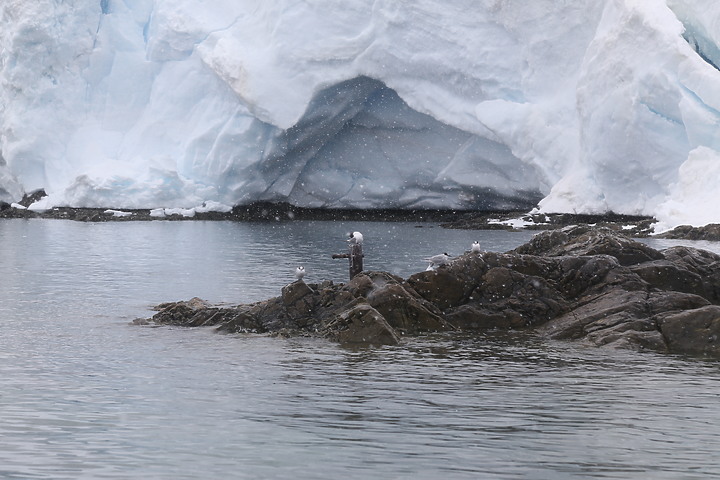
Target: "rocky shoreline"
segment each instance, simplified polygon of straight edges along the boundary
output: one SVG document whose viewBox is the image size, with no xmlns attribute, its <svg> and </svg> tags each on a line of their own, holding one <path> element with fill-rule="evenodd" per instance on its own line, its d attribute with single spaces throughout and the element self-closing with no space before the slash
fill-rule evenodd
<svg viewBox="0 0 720 480">
<path fill-rule="evenodd" d="M 718 356 L 720 352 L 720 255 L 684 246 L 661 251 L 655 250 L 612 229 L 601 227 L 573 226 L 538 233 L 530 242 L 507 253 L 488 252 L 474 253 L 468 252 L 436 270 L 420 272 L 405 279 L 383 272 L 364 272 L 346 284 L 293 282 L 282 289 L 280 296 L 262 302 L 233 306 L 215 306 L 198 299 L 162 304 L 152 318 L 135 320 L 136 324 L 173 325 L 192 327 L 212 327 L 221 332 L 323 337 L 345 344 L 377 345 L 398 344 L 403 337 L 438 332 L 478 333 L 493 329 L 530 331 L 547 338 L 573 340 L 596 346 L 608 346 L 650 351 Z"/>
<path fill-rule="evenodd" d="M 478 211 L 430 209 L 340 209 L 299 207 L 283 202 L 258 202 L 247 205 L 238 205 L 218 211 L 203 206 L 190 209 L 140 209 L 57 207 L 46 210 L 29 210 L 29 206 L 46 196 L 42 189 L 25 196 L 17 203 L 0 202 L 0 219 L 34 218 L 70 220 L 88 222 L 169 221 L 190 221 L 195 220 L 218 221 L 282 221 L 305 220 L 372 221 L 402 221 L 435 222 L 448 229 L 492 230 L 500 229 L 507 230 L 527 229 L 532 230 L 550 230 L 575 225 L 585 225 L 608 228 L 632 237 L 641 238 L 653 235 L 659 238 L 720 241 L 720 225 L 712 224 L 701 227 L 679 226 L 671 231 L 656 235 L 653 228 L 656 221 L 653 217 L 617 214 L 610 212 L 603 214 L 576 214 L 560 213 L 550 214 L 519 211 Z"/>
<path fill-rule="evenodd" d="M 639 229 L 646 229 L 653 219 L 647 217 L 632 217 L 613 215 L 532 215 L 519 211 L 471 211 L 432 209 L 340 209 L 298 207 L 287 203 L 258 202 L 247 205 L 238 205 L 226 211 L 205 211 L 201 209 L 133 209 L 111 208 L 59 207 L 46 210 L 31 210 L 26 208 L 43 196 L 34 195 L 25 198 L 16 204 L 0 203 L 0 218 L 26 218 L 60 219 L 86 222 L 177 221 L 207 220 L 214 221 L 282 221 L 305 220 L 370 221 L 403 221 L 436 222 L 446 228 L 467 229 L 500 229 L 511 230 L 517 228 L 514 220 L 523 218 L 523 228 L 538 229 L 550 229 L 580 223 L 591 223 L 610 226 L 622 221 L 645 221 Z M 154 213 L 163 210 L 161 215 Z"/>
<path fill-rule="evenodd" d="M 174 221 L 210 221 L 277 222 L 298 220 L 345 221 L 402 221 L 435 222 L 444 228 L 478 230 L 552 230 L 574 225 L 585 225 L 602 228 L 608 228 L 636 238 L 644 238 L 652 235 L 656 238 L 720 241 L 720 224 L 714 224 L 698 227 L 684 225 L 655 236 L 653 226 L 656 221 L 653 217 L 615 214 L 611 212 L 606 214 L 539 214 L 516 211 L 469 211 L 414 209 L 334 209 L 297 207 L 284 203 L 272 203 L 262 202 L 234 207 L 228 211 L 205 211 L 201 209 L 125 209 L 58 207 L 43 211 L 29 210 L 23 204 L 18 208 L 0 201 L 0 219 L 28 219 L 33 218 L 69 220 L 87 222 Z M 156 214 L 156 210 L 164 210 L 160 215 Z"/>
</svg>

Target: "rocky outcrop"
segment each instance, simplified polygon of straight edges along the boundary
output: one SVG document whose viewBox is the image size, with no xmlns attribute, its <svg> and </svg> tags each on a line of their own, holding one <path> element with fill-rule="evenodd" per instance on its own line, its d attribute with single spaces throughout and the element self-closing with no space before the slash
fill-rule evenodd
<svg viewBox="0 0 720 480">
<path fill-rule="evenodd" d="M 333 339 L 345 344 L 353 343 L 378 345 L 397 344 L 401 335 L 412 335 L 453 329 L 441 316 L 439 309 L 416 293 L 400 278 L 384 272 L 366 272 L 356 276 L 347 285 L 324 282 L 320 284 L 307 284 L 299 280 L 283 287 L 281 296 L 254 304 L 229 307 L 214 307 L 198 299 L 182 302 L 169 303 L 158 306 L 159 312 L 151 318 L 153 323 L 194 327 L 211 326 L 222 332 L 269 333 L 281 335 L 315 335 Z"/>
<path fill-rule="evenodd" d="M 688 225 L 683 225 L 676 227 L 672 230 L 658 235 L 658 238 L 675 239 L 700 240 L 713 241 L 720 241 L 720 224 L 709 224 L 701 227 L 695 227 Z"/>
<path fill-rule="evenodd" d="M 152 209 L 142 209 L 112 208 L 56 207 L 46 210 L 31 210 L 26 208 L 45 196 L 44 190 L 38 190 L 18 201 L 19 208 L 14 208 L 11 203 L 0 202 L 0 218 L 37 218 L 70 220 L 86 222 L 172 221 L 290 221 L 294 220 L 381 221 L 452 221 L 460 215 L 459 211 L 442 209 L 438 210 L 382 209 L 336 209 L 301 207 L 281 202 L 257 202 L 245 205 L 236 205 L 229 211 L 207 211 L 203 208 L 183 209 L 163 209 L 163 215 L 154 214 Z"/>
<path fill-rule="evenodd" d="M 345 343 L 396 344 L 402 336 L 442 331 L 474 332 L 489 329 L 529 329 L 549 338 L 576 340 L 599 346 L 605 345 L 663 352 L 680 352 L 720 355 L 720 255 L 687 247 L 677 247 L 658 251 L 609 229 L 580 226 L 539 233 L 526 244 L 511 252 L 466 253 L 436 270 L 417 273 L 405 280 L 385 272 L 365 272 L 346 284 L 308 284 L 298 281 L 284 287 L 279 297 L 255 304 L 224 308 L 214 307 L 197 300 L 163 305 L 151 321 L 155 323 L 194 326 L 212 325 L 226 332 L 269 332 L 292 335 L 318 335 Z"/>
<path fill-rule="evenodd" d="M 441 224 L 442 227 L 452 229 L 479 230 L 514 230 L 518 228 L 537 230 L 552 230 L 582 224 L 611 229 L 633 237 L 646 237 L 654 233 L 654 225 L 656 221 L 653 217 L 616 214 L 612 212 L 601 214 L 538 213 L 522 211 L 484 212 L 473 211 L 471 212 L 459 212 L 456 218 Z"/>
<path fill-rule="evenodd" d="M 581 256 L 608 255 L 616 258 L 621 265 L 633 265 L 652 260 L 663 259 L 663 254 L 643 244 L 607 228 L 595 228 L 585 225 L 556 230 L 537 235 L 526 244 L 515 249 L 513 253 L 552 257 L 565 256 Z"/>
</svg>

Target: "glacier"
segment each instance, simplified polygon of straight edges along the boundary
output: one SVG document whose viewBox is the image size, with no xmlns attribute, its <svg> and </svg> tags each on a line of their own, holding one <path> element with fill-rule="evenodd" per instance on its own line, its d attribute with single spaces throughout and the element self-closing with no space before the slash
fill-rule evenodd
<svg viewBox="0 0 720 480">
<path fill-rule="evenodd" d="M 656 216 L 661 227 L 719 222 L 720 138 L 720 4 L 713 0 L 536 0 L 527 3 L 502 0 L 304 0 L 99 0 L 4 0 L 0 6 L 0 200 L 11 202 L 41 187 L 49 194 L 34 207 L 172 208 L 277 201 L 308 207 L 366 208 L 533 209 L 541 212 L 618 213 Z"/>
</svg>

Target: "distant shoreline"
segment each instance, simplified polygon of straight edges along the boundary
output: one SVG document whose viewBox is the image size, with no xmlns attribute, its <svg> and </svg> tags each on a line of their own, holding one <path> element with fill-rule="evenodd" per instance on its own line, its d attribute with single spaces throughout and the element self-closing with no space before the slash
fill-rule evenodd
<svg viewBox="0 0 720 480">
<path fill-rule="evenodd" d="M 17 208 L 0 201 L 0 219 L 60 219 L 87 222 L 170 221 L 224 221 L 247 222 L 281 222 L 298 220 L 311 221 L 366 221 L 389 222 L 423 222 L 438 223 L 442 228 L 472 230 L 551 230 L 579 224 L 609 228 L 630 237 L 644 238 L 652 235 L 656 238 L 716 241 L 720 241 L 720 224 L 711 224 L 701 227 L 679 226 L 670 231 L 655 235 L 653 229 L 657 219 L 647 216 L 623 215 L 610 212 L 605 214 L 531 213 L 516 210 L 500 211 L 485 211 L 438 209 L 345 209 L 299 207 L 284 203 L 260 202 L 242 206 L 235 206 L 229 212 L 209 211 L 198 211 L 194 209 L 163 209 L 171 213 L 161 216 L 153 215 L 151 209 L 128 209 L 57 207 L 44 211 Z"/>
<path fill-rule="evenodd" d="M 430 209 L 345 209 L 299 207 L 284 203 L 273 203 L 261 202 L 243 206 L 235 206 L 228 212 L 186 210 L 187 214 L 176 212 L 162 216 L 153 216 L 150 209 L 92 208 L 57 207 L 44 211 L 15 208 L 8 204 L 0 210 L 0 218 L 30 218 L 61 219 L 86 222 L 167 221 L 236 221 L 253 222 L 305 220 L 369 221 L 438 222 L 445 228 L 479 230 L 553 229 L 580 223 L 607 226 L 625 226 L 625 233 L 632 236 L 645 236 L 649 234 L 655 220 L 651 217 L 622 215 L 612 213 L 601 215 L 553 214 L 530 214 L 524 211 L 486 211 Z"/>
<path fill-rule="evenodd" d="M 57 207 L 47 210 L 32 210 L 12 207 L 8 204 L 0 208 L 0 218 L 32 218 L 61 219 L 90 222 L 125 221 L 189 221 L 198 220 L 221 221 L 278 221 L 311 220 L 366 221 L 389 221 L 448 222 L 457 221 L 469 213 L 476 213 L 468 211 L 435 209 L 353 209 L 315 208 L 299 207 L 284 203 L 257 202 L 252 204 L 235 206 L 228 212 L 214 211 L 198 211 L 198 209 L 163 209 L 170 214 L 157 216 L 152 214 L 155 209 L 100 208 L 70 207 Z M 485 212 L 492 215 L 501 212 Z M 523 212 L 512 212 L 519 216 Z"/>
</svg>

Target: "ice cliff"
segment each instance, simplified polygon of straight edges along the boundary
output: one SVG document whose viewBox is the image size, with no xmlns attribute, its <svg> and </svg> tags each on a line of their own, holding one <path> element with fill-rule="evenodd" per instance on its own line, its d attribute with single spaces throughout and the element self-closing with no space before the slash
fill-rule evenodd
<svg viewBox="0 0 720 480">
<path fill-rule="evenodd" d="M 501 0 L 316 0 L 299 2 L 286 0 L 4 0 L 0 5 L 0 199 L 16 200 L 25 192 L 46 188 L 45 205 L 123 207 L 190 207 L 209 200 L 231 205 L 259 200 L 286 201 L 303 206 L 360 207 L 539 208 L 544 211 L 603 212 L 656 215 L 665 224 L 719 222 L 720 138 L 720 4 L 715 0 L 536 0 L 527 3 Z"/>
</svg>

